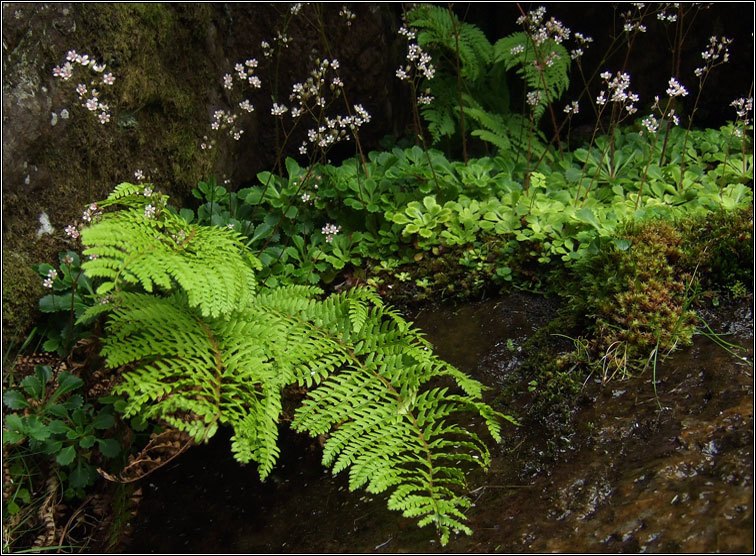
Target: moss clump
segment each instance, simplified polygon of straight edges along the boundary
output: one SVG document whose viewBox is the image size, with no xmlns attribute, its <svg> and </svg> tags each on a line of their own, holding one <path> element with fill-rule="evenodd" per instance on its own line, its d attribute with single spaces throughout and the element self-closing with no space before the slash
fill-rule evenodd
<svg viewBox="0 0 756 556">
<path fill-rule="evenodd" d="M 18 343 L 22 343 L 26 336 L 32 323 L 38 314 L 35 301 L 40 298 L 43 293 L 40 276 L 31 268 L 32 262 L 26 259 L 22 252 L 10 249 L 3 245 L 2 254 L 3 259 L 2 282 L 3 286 L 2 290 L 3 306 L 2 316 L 3 320 L 3 353 L 6 353 L 15 336 Z"/>
<path fill-rule="evenodd" d="M 684 237 L 682 248 L 683 254 L 681 263 L 687 268 L 697 269 L 700 276 L 702 287 L 710 289 L 724 289 L 738 284 L 752 284 L 754 259 L 753 252 L 753 232 L 754 224 L 752 207 L 735 211 L 720 211 L 707 214 L 704 218 L 687 220 L 682 224 Z"/>
</svg>

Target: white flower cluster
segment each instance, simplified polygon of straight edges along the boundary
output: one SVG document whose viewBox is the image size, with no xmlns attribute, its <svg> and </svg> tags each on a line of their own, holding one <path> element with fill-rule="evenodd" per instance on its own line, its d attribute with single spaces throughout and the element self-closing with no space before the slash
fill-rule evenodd
<svg viewBox="0 0 756 556">
<path fill-rule="evenodd" d="M 584 53 L 583 47 L 587 48 L 589 44 L 593 42 L 593 38 L 589 36 L 586 36 L 579 32 L 574 32 L 574 39 L 578 42 L 578 47 L 570 51 L 570 56 L 572 60 L 579 60 Z"/>
<path fill-rule="evenodd" d="M 639 100 L 638 95 L 628 90 L 630 82 L 630 77 L 627 73 L 619 72 L 613 78 L 611 72 L 605 71 L 600 74 L 600 77 L 606 82 L 608 90 L 611 94 L 610 101 L 618 104 L 623 105 L 628 114 L 632 114 L 638 111 L 634 104 Z M 596 100 L 597 104 L 602 105 L 606 104 L 607 100 L 605 96 L 606 92 L 602 90 Z"/>
<path fill-rule="evenodd" d="M 98 221 L 102 215 L 102 211 L 96 203 L 92 203 L 84 211 L 81 218 L 82 224 L 75 222 L 66 226 L 64 230 L 66 236 L 70 239 L 77 240 L 80 236 L 80 231 L 86 224 L 90 224 Z"/>
<path fill-rule="evenodd" d="M 541 102 L 542 98 L 542 92 L 538 90 L 536 91 L 529 91 L 526 96 L 526 101 L 528 105 L 535 107 Z"/>
<path fill-rule="evenodd" d="M 729 46 L 733 41 L 723 36 L 719 38 L 712 36 L 709 40 L 709 44 L 707 49 L 700 54 L 705 63 L 703 67 L 696 68 L 694 72 L 697 77 L 701 78 L 709 72 L 714 67 L 729 61 Z"/>
<path fill-rule="evenodd" d="M 344 117 L 345 116 L 338 115 L 334 118 L 325 117 L 325 125 L 318 126 L 317 129 L 310 128 L 307 133 L 307 141 L 303 142 L 299 150 L 301 154 L 306 154 L 308 146 L 307 142 L 323 149 L 327 148 L 339 141 L 344 140 L 349 140 L 350 136 L 349 131 L 353 132 L 363 125 L 371 120 L 370 114 L 360 105 L 354 105 L 353 107 L 355 114 Z"/>
<path fill-rule="evenodd" d="M 87 208 L 82 215 L 82 220 L 85 222 L 90 223 L 94 221 L 96 222 L 102 215 L 102 211 L 101 211 L 96 203 L 91 203 Z"/>
<path fill-rule="evenodd" d="M 645 33 L 647 31 L 647 27 L 639 22 L 626 22 L 623 28 L 625 32 L 629 33 L 635 30 L 639 32 Z"/>
<path fill-rule="evenodd" d="M 282 105 L 275 104 L 272 113 L 280 116 L 288 110 L 292 118 L 296 119 L 306 113 L 314 115 L 321 114 L 316 120 L 321 124 L 314 128 L 309 129 L 307 133 L 307 140 L 303 141 L 299 149 L 300 154 L 307 155 L 309 144 L 324 149 L 341 140 L 349 140 L 351 135 L 360 127 L 371 120 L 371 116 L 362 105 L 353 105 L 354 113 L 346 116 L 338 115 L 334 117 L 322 116 L 324 110 L 334 99 L 339 97 L 344 86 L 339 76 L 328 77 L 329 72 L 337 72 L 340 67 L 340 62 L 336 59 L 316 60 L 316 67 L 311 72 L 306 81 L 295 83 L 289 96 L 289 100 L 292 104 L 290 109 Z M 333 97 L 328 98 L 326 88 L 327 86 Z"/>
<path fill-rule="evenodd" d="M 341 10 L 339 11 L 339 15 L 345 19 L 347 26 L 351 26 L 352 22 L 355 18 L 355 14 L 348 9 L 347 6 L 342 6 Z"/>
<path fill-rule="evenodd" d="M 211 129 L 215 131 L 228 130 L 229 135 L 238 141 L 243 133 L 243 130 L 236 130 L 235 123 L 239 116 L 229 111 L 221 110 L 216 110 L 213 116 L 213 120 L 211 123 Z M 202 149 L 212 148 L 212 144 L 206 143 L 202 143 Z"/>
<path fill-rule="evenodd" d="M 673 76 L 669 81 L 667 90 L 666 91 L 668 95 L 672 98 L 679 96 L 687 96 L 688 92 Z"/>
<path fill-rule="evenodd" d="M 67 225 L 64 231 L 65 231 L 66 236 L 72 239 L 77 239 L 80 235 L 80 233 L 76 226 L 72 224 Z"/>
<path fill-rule="evenodd" d="M 341 226 L 337 226 L 329 223 L 322 227 L 321 232 L 325 235 L 325 239 L 327 243 L 332 242 L 334 238 L 339 232 L 341 230 Z"/>
<path fill-rule="evenodd" d="M 57 270 L 51 268 L 48 272 L 46 277 L 43 282 L 43 286 L 47 288 L 52 288 L 54 280 L 57 278 Z"/>
<path fill-rule="evenodd" d="M 536 47 L 550 39 L 557 43 L 562 43 L 570 38 L 571 30 L 553 17 L 544 23 L 544 19 L 546 12 L 546 8 L 541 6 L 533 10 L 529 11 L 527 15 L 521 15 L 517 20 L 517 24 L 525 26 L 527 33 L 531 36 Z"/>
<path fill-rule="evenodd" d="M 255 71 L 258 66 L 258 62 L 256 58 L 251 58 L 242 63 L 236 63 L 234 67 L 235 74 L 233 75 L 228 73 L 223 76 L 223 85 L 225 89 L 232 90 L 234 86 L 234 76 L 241 82 L 241 86 L 250 86 L 255 89 L 261 88 L 262 83 L 259 77 L 255 75 Z M 240 140 L 244 130 L 236 128 L 236 121 L 239 116 L 231 111 L 219 110 L 215 110 L 211 124 L 211 129 L 215 131 L 228 130 L 228 134 L 236 141 Z M 244 99 L 238 103 L 239 108 L 245 112 L 250 113 L 254 111 L 254 106 L 249 99 Z M 209 140 L 207 136 L 203 136 L 203 141 L 200 146 L 203 150 L 211 149 L 216 142 L 213 140 Z"/>
<path fill-rule="evenodd" d="M 75 89 L 83 107 L 92 112 L 99 112 L 97 116 L 98 120 L 103 125 L 111 120 L 109 105 L 101 102 L 99 98 L 100 92 L 94 88 L 98 83 L 96 79 L 91 79 L 89 89 L 84 82 L 78 83 Z M 79 54 L 74 50 L 70 50 L 67 54 L 65 63 L 61 66 L 56 66 L 53 70 L 53 76 L 64 81 L 70 80 L 77 64 L 98 74 L 103 74 L 106 64 L 99 64 L 87 54 Z M 114 84 L 115 78 L 110 72 L 101 76 L 101 83 L 105 85 L 110 86 Z M 61 110 L 61 117 L 66 118 L 68 114 L 67 109 L 64 114 Z"/>
<path fill-rule="evenodd" d="M 650 133 L 654 134 L 658 130 L 659 124 L 657 120 L 654 115 L 649 115 L 647 118 L 643 119 L 641 123 L 643 127 L 645 127 Z"/>
<path fill-rule="evenodd" d="M 574 101 L 570 104 L 565 106 L 563 111 L 567 114 L 570 115 L 578 114 L 579 112 L 579 106 L 578 101 Z"/>
<path fill-rule="evenodd" d="M 625 33 L 639 32 L 644 34 L 647 30 L 647 27 L 642 22 L 644 15 L 640 12 L 646 5 L 642 3 L 635 3 L 631 5 L 635 8 L 635 13 L 631 10 L 620 14 L 624 22 L 623 29 Z"/>
<path fill-rule="evenodd" d="M 433 79 L 435 72 L 431 56 L 427 53 L 414 41 L 416 37 L 416 33 L 406 27 L 402 26 L 397 33 L 406 37 L 409 42 L 406 58 L 408 63 L 404 66 L 397 69 L 396 76 L 401 80 L 410 81 L 415 76 L 420 76 L 426 79 Z"/>
<path fill-rule="evenodd" d="M 737 99 L 730 103 L 730 107 L 731 106 L 735 108 L 739 120 L 741 120 L 746 126 L 750 124 L 750 116 L 753 110 L 753 97 L 748 98 L 741 98 Z"/>
<path fill-rule="evenodd" d="M 666 13 L 666 9 L 663 7 L 661 11 L 657 13 L 657 19 L 663 22 L 666 21 L 671 23 L 677 21 L 677 14 L 671 13 Z"/>
</svg>

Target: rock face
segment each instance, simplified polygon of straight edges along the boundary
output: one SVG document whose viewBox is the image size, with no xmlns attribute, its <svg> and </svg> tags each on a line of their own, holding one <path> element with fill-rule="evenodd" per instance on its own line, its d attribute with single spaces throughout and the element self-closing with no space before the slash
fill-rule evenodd
<svg viewBox="0 0 756 556">
<path fill-rule="evenodd" d="M 369 151 L 399 121 L 395 106 L 403 88 L 392 75 L 404 52 L 392 37 L 398 25 L 398 7 L 356 5 L 352 21 L 339 14 L 338 5 L 309 5 L 295 16 L 286 4 L 51 4 L 3 3 L 3 327 L 8 337 L 18 330 L 20 340 L 34 315 L 42 281 L 29 268 L 32 264 L 57 261 L 57 252 L 75 246 L 64 239 L 63 228 L 80 217 L 84 206 L 107 195 L 118 182 L 134 181 L 137 168 L 159 189 L 171 195 L 177 205 L 188 198 L 198 180 L 213 176 L 230 179 L 232 189 L 254 180 L 258 171 L 273 167 L 278 154 L 296 156 L 302 136 L 296 135 L 282 148 L 282 133 L 270 112 L 271 98 L 286 103 L 293 83 L 305 80 L 316 58 L 342 59 L 340 74 L 349 103 L 362 104 L 375 117 L 360 138 L 364 149 Z M 238 109 L 237 91 L 223 89 L 223 74 L 234 74 L 234 64 L 256 58 L 262 87 L 249 96 L 256 109 L 243 123 L 244 138 L 237 142 L 221 136 L 213 149 L 201 149 L 202 137 L 210 134 L 214 110 Z M 54 68 L 63 66 L 71 49 L 107 67 L 99 75 L 74 60 L 72 77 L 68 81 L 53 75 Z M 83 105 L 95 79 L 100 102 L 108 105 L 110 121 L 103 123 Z M 54 233 L 37 235 L 41 213 L 47 214 Z M 352 142 L 331 157 L 353 156 L 355 146 Z M 274 53 L 266 59 L 261 42 L 269 42 Z M 110 72 L 115 80 L 110 87 L 100 80 Z M 89 88 L 85 97 L 75 91 L 80 82 Z"/>
</svg>

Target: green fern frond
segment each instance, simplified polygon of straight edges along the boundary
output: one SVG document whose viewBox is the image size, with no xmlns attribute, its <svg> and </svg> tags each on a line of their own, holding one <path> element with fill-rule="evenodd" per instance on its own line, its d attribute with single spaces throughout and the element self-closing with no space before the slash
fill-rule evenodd
<svg viewBox="0 0 756 556">
<path fill-rule="evenodd" d="M 525 32 L 518 32 L 498 40 L 493 47 L 493 58 L 495 62 L 503 61 L 508 69 L 516 68 L 516 72 L 523 79 L 529 91 L 538 91 L 542 92 L 540 101 L 533 112 L 537 122 L 542 115 L 548 102 L 554 102 L 569 88 L 569 72 L 571 60 L 570 55 L 563 45 L 556 42 L 552 39 L 548 39 L 538 46 L 538 53 L 535 49 L 531 40 Z M 548 57 L 549 63 L 544 63 Z M 520 47 L 525 50 L 519 51 Z"/>
<path fill-rule="evenodd" d="M 409 21 L 412 26 L 420 30 L 417 39 L 420 46 L 442 47 L 448 57 L 453 60 L 459 54 L 462 77 L 466 79 L 475 80 L 479 78 L 491 62 L 493 55 L 493 48 L 483 32 L 475 25 L 453 19 L 447 7 L 424 4 L 410 12 Z"/>
<path fill-rule="evenodd" d="M 347 365 L 311 391 L 295 415 L 292 427 L 315 436 L 333 430 L 324 447 L 323 463 L 336 473 L 350 468 L 350 489 L 365 487 L 370 492 L 376 493 L 393 488 L 391 507 L 401 510 L 406 517 L 423 517 L 419 524 L 434 522 L 445 537 L 449 528 L 467 530 L 459 520 L 465 518 L 461 510 L 468 502 L 456 492 L 465 488 L 464 473 L 458 466 L 439 463 L 465 461 L 488 467 L 490 455 L 485 445 L 474 432 L 446 421 L 452 414 L 472 411 L 484 414 L 483 405 L 478 399 L 482 386 L 433 356 L 427 343 L 395 312 L 375 305 L 358 331 L 352 328 L 350 340 L 353 346 Z M 428 386 L 446 375 L 464 390 L 463 394 L 450 393 L 449 389 Z M 499 438 L 499 424 L 486 419 L 491 434 Z"/>
<path fill-rule="evenodd" d="M 360 288 L 319 299 L 323 290 L 308 286 L 289 286 L 255 292 L 254 270 L 260 266 L 233 232 L 216 227 L 192 226 L 165 209 L 153 219 L 145 215 L 146 202 L 136 188 L 123 185 L 110 199 L 126 206 L 81 233 L 90 253 L 99 257 L 84 264 L 86 273 L 110 280 L 109 315 L 101 352 L 108 366 L 122 369 L 121 382 L 113 392 L 126 396 L 125 415 L 154 418 L 189 434 L 197 442 L 207 441 L 223 424 L 232 428 L 231 450 L 240 463 L 256 462 L 261 480 L 269 475 L 279 456 L 278 433 L 284 387 L 295 383 L 311 389 L 294 415 L 293 428 L 313 435 L 328 434 L 322 461 L 336 473 L 349 469 L 349 486 L 375 493 L 390 490 L 389 506 L 419 520 L 418 525 L 435 524 L 445 544 L 452 530 L 471 532 L 463 523 L 468 505 L 463 463 L 488 467 L 491 458 L 485 443 L 473 432 L 458 424 L 458 412 L 479 414 L 493 437 L 499 440 L 501 415 L 481 401 L 482 385 L 434 356 L 429 343 L 395 309 L 386 306 L 374 291 Z"/>
<path fill-rule="evenodd" d="M 253 293 L 256 287 L 254 269 L 259 267 L 259 262 L 249 254 L 241 255 L 247 250 L 237 234 L 215 227 L 190 225 L 177 215 L 165 211 L 159 220 L 144 215 L 147 201 L 121 196 L 116 201 L 130 200 L 130 204 L 142 203 L 131 208 L 104 215 L 102 221 L 84 229 L 81 234 L 82 243 L 87 247 L 83 253 L 91 258 L 81 266 L 89 276 L 107 279 L 101 293 L 111 290 L 117 293 L 125 284 L 140 285 L 147 293 L 159 289 L 170 291 L 175 284 L 187 293 L 190 305 L 198 307 L 203 315 L 215 317 L 231 312 Z M 130 188 L 123 187 L 121 193 L 126 195 Z"/>
</svg>

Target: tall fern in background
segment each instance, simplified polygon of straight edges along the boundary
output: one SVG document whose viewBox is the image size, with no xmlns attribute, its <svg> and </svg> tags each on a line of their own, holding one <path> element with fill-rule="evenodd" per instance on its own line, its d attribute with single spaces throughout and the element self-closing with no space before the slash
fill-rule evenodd
<svg viewBox="0 0 756 556">
<path fill-rule="evenodd" d="M 528 139 L 529 115 L 512 111 L 507 76 L 513 72 L 521 78 L 527 92 L 537 93 L 538 102 L 532 112 L 535 125 L 540 120 L 548 103 L 556 100 L 565 92 L 569 84 L 570 55 L 564 47 L 549 37 L 544 42 L 532 41 L 528 32 L 518 32 L 500 39 L 492 45 L 478 26 L 454 20 L 449 10 L 440 6 L 421 4 L 408 13 L 408 24 L 418 30 L 418 44 L 432 53 L 439 62 L 439 70 L 434 78 L 423 84 L 435 98 L 431 103 L 422 107 L 421 111 L 435 144 L 459 133 L 461 116 L 458 95 L 458 79 L 455 61 L 458 54 L 463 87 L 462 102 L 465 119 L 470 122 L 471 134 L 503 151 L 529 149 L 539 157 L 545 149 L 544 135 L 537 131 L 535 141 Z"/>
<path fill-rule="evenodd" d="M 145 197 L 144 186 L 121 184 L 101 206 L 122 205 L 82 232 L 85 254 L 96 257 L 83 265 L 88 275 L 105 280 L 100 289 L 104 303 L 81 318 L 109 310 L 102 352 L 109 367 L 122 369 L 122 380 L 114 392 L 126 396 L 125 415 L 150 417 L 190 434 L 197 443 L 210 439 L 222 424 L 233 428 L 231 451 L 241 463 L 256 462 L 261 480 L 269 475 L 280 453 L 277 443 L 284 387 L 295 383 L 309 391 L 294 417 L 293 429 L 315 435 L 327 435 L 322 462 L 336 473 L 349 468 L 351 489 L 363 487 L 374 493 L 389 491 L 388 506 L 420 521 L 418 525 L 435 524 L 445 545 L 452 529 L 472 533 L 463 522 L 468 505 L 463 461 L 487 468 L 491 457 L 484 441 L 453 418 L 460 411 L 480 415 L 493 439 L 500 440 L 500 414 L 481 401 L 482 385 L 434 356 L 429 345 L 413 327 L 369 289 L 357 289 L 322 299 L 322 290 L 306 285 L 259 290 L 254 276 L 261 263 L 249 253 L 235 232 L 222 228 L 188 224 L 166 206 L 166 197 L 155 194 Z"/>
</svg>

